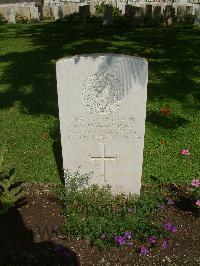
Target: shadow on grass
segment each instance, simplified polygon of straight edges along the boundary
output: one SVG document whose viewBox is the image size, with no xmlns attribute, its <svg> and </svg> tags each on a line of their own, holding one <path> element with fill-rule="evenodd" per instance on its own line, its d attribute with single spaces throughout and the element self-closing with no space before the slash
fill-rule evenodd
<svg viewBox="0 0 200 266">
<path fill-rule="evenodd" d="M 189 123 L 186 119 L 179 116 L 174 115 L 166 116 L 159 113 L 155 111 L 149 111 L 147 114 L 146 121 L 156 125 L 160 127 L 162 127 L 166 129 L 175 129 L 179 127 L 183 127 Z M 159 124 L 158 122 L 159 120 Z"/>
<path fill-rule="evenodd" d="M 140 28 L 136 29 L 124 26 L 120 27 L 103 28 L 100 23 L 94 22 L 91 24 L 78 24 L 60 23 L 50 23 L 23 25 L 0 25 L 1 31 L 4 31 L 4 39 L 8 34 L 8 37 L 19 40 L 20 38 L 25 39 L 31 44 L 31 48 L 19 51 L 15 51 L 14 46 L 5 53 L 0 55 L 0 61 L 5 63 L 1 76 L 0 85 L 6 84 L 6 89 L 0 91 L 1 105 L 2 109 L 11 107 L 18 101 L 22 112 L 33 115 L 45 115 L 58 117 L 58 110 L 56 84 L 55 61 L 60 58 L 77 54 L 92 53 L 116 53 L 127 54 L 146 57 L 149 63 L 149 74 L 148 97 L 148 101 L 154 101 L 162 99 L 175 100 L 182 104 L 186 111 L 191 112 L 199 110 L 200 103 L 199 90 L 199 81 L 195 78 L 200 76 L 200 38 L 199 31 L 190 26 L 178 26 L 170 29 L 156 28 Z M 175 116 L 170 118 L 158 117 L 156 113 L 150 112 L 147 117 L 148 121 L 166 128 L 175 128 L 186 125 L 187 121 L 180 117 Z M 55 133 L 53 138 L 56 144 L 54 146 L 55 156 L 60 163 L 60 135 Z M 59 132 L 58 126 L 55 130 Z"/>
<path fill-rule="evenodd" d="M 55 61 L 61 57 L 87 53 L 94 53 L 111 52 L 142 56 L 147 58 L 149 62 L 149 69 L 150 75 L 148 91 L 148 99 L 150 100 L 167 98 L 176 99 L 184 104 L 187 96 L 190 95 L 194 96 L 196 101 L 200 101 L 199 94 L 199 88 L 194 79 L 200 75 L 200 56 L 199 52 L 200 44 L 200 39 L 199 32 L 190 27 L 166 29 L 152 28 L 137 29 L 129 28 L 104 28 L 98 24 L 90 25 L 86 24 L 77 26 L 76 24 L 58 23 L 51 23 L 14 26 L 15 38 L 27 38 L 32 44 L 32 50 L 19 52 L 9 52 L 0 56 L 0 61 L 8 63 L 1 76 L 1 83 L 9 85 L 6 91 L 1 91 L 1 108 L 7 108 L 13 105 L 18 100 L 23 111 L 32 114 L 40 114 L 58 116 L 55 67 Z M 6 35 L 5 27 L 12 30 L 12 26 L 11 26 L 2 26 Z"/>
</svg>

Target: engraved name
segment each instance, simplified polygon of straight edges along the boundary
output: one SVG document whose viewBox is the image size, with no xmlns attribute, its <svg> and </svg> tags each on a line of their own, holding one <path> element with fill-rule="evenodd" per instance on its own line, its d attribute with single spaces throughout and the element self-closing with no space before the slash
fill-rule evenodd
<svg viewBox="0 0 200 266">
<path fill-rule="evenodd" d="M 135 126 L 135 121 L 134 117 L 129 116 L 131 117 L 121 117 L 117 118 L 105 117 L 94 118 L 84 117 L 78 117 L 74 118 L 71 132 L 67 135 L 67 139 L 75 140 L 76 139 L 82 140 L 101 141 L 109 140 L 113 139 L 122 140 L 132 140 L 136 138 L 141 138 L 136 135 Z"/>
</svg>

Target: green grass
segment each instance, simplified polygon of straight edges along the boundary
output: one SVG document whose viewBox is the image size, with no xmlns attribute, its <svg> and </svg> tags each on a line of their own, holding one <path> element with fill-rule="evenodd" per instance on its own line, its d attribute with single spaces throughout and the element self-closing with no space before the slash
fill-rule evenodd
<svg viewBox="0 0 200 266">
<path fill-rule="evenodd" d="M 55 67 L 56 60 L 65 56 L 78 54 L 108 52 L 128 54 L 146 57 L 149 63 L 149 72 L 148 95 L 143 174 L 143 182 L 150 183 L 165 183 L 174 182 L 181 183 L 190 182 L 191 178 L 197 177 L 199 172 L 200 156 L 200 51 L 200 33 L 198 29 L 194 29 L 190 26 L 178 27 L 169 29 L 155 28 L 134 29 L 126 27 L 105 29 L 98 24 L 86 25 L 76 25 L 64 23 L 41 23 L 43 24 L 11 25 L 0 25 L 0 143 L 7 148 L 6 162 L 15 164 L 18 178 L 34 182 L 46 181 L 53 182 L 60 182 L 59 174 L 62 167 L 59 128 Z M 172 114 L 168 116 L 160 115 L 159 110 L 162 106 L 172 109 Z M 190 149 L 190 155 L 184 158 L 180 156 L 179 150 L 186 147 Z M 163 145 L 159 144 L 162 139 L 167 142 Z"/>
</svg>

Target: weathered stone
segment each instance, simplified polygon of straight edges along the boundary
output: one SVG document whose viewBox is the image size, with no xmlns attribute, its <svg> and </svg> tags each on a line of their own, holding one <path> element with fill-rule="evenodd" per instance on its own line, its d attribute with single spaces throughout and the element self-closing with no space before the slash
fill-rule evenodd
<svg viewBox="0 0 200 266">
<path fill-rule="evenodd" d="M 169 27 L 173 25 L 175 17 L 175 8 L 173 6 L 169 5 L 167 5 L 164 10 L 164 25 L 165 27 Z"/>
<path fill-rule="evenodd" d="M 62 6 L 60 5 L 54 5 L 53 8 L 53 15 L 55 20 L 63 19 L 64 15 L 63 13 Z"/>
<path fill-rule="evenodd" d="M 45 18 L 49 18 L 49 19 L 53 18 L 53 15 L 50 5 L 44 5 L 43 8 L 43 17 Z"/>
<path fill-rule="evenodd" d="M 160 25 L 162 20 L 162 16 L 163 18 L 161 11 L 161 6 L 154 6 L 153 11 L 153 24 L 156 25 Z"/>
<path fill-rule="evenodd" d="M 135 26 L 142 26 L 144 21 L 144 7 L 140 7 L 128 5 L 126 5 L 125 8 L 125 14 L 128 18 L 129 17 L 131 24 L 133 24 Z"/>
<path fill-rule="evenodd" d="M 188 21 L 192 21 L 193 15 L 193 6 L 186 6 L 186 17 Z"/>
<path fill-rule="evenodd" d="M 80 18 L 84 20 L 85 19 L 90 16 L 90 5 L 82 5 L 84 6 L 79 6 L 79 14 Z"/>
<path fill-rule="evenodd" d="M 108 26 L 112 25 L 113 19 L 112 10 L 112 6 L 109 5 L 105 5 L 104 7 L 103 20 L 103 24 L 104 26 Z"/>
<path fill-rule="evenodd" d="M 177 22 L 185 22 L 186 14 L 186 7 L 184 6 L 178 6 L 177 9 Z"/>
<path fill-rule="evenodd" d="M 57 63 L 57 80 L 59 111 L 63 160 L 63 168 L 73 173 L 78 171 L 82 174 L 93 172 L 92 177 L 89 184 L 107 185 L 111 185 L 113 193 L 140 193 L 142 169 L 145 122 L 147 90 L 148 68 L 147 61 L 143 59 L 129 56 L 109 54 L 93 54 L 61 59 Z"/>
<path fill-rule="evenodd" d="M 3 13 L 2 11 L 2 14 L 7 22 L 9 23 L 13 23 L 17 22 L 15 20 L 15 15 L 14 6 L 10 5 L 4 5 L 4 7 L 2 9 Z M 0 12 L 1 14 L 1 10 Z"/>
<path fill-rule="evenodd" d="M 194 26 L 196 26 L 200 27 L 200 5 L 199 7 L 195 9 L 195 13 Z"/>
<path fill-rule="evenodd" d="M 30 7 L 30 15 L 31 19 L 35 19 L 39 20 L 40 18 L 38 10 L 38 7 L 37 7 L 33 5 L 31 6 Z M 41 15 L 42 17 L 43 19 L 43 15 Z"/>
<path fill-rule="evenodd" d="M 150 25 L 151 25 L 152 21 L 152 9 L 153 11 L 152 5 L 147 4 L 145 10 L 145 24 Z"/>
</svg>

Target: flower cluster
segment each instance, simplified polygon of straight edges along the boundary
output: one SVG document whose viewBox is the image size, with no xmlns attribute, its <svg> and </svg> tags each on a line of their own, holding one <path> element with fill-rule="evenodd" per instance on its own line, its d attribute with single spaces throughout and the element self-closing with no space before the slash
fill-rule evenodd
<svg viewBox="0 0 200 266">
<path fill-rule="evenodd" d="M 164 228 L 168 231 L 174 233 L 176 233 L 177 229 L 176 228 L 173 224 L 169 223 L 165 223 L 167 224 L 164 224 Z"/>
<path fill-rule="evenodd" d="M 200 180 L 198 179 L 193 179 L 191 183 L 192 186 L 195 187 L 200 187 Z"/>
<path fill-rule="evenodd" d="M 115 238 L 115 242 L 120 245 L 126 245 L 124 244 L 131 245 L 132 245 L 132 242 L 130 241 L 132 238 L 132 233 L 130 231 L 126 231 L 128 232 L 125 232 L 123 236 L 116 236 Z"/>
<path fill-rule="evenodd" d="M 149 252 L 148 248 L 144 246 L 143 245 L 140 249 L 140 254 L 143 255 L 147 255 Z"/>
<path fill-rule="evenodd" d="M 154 236 L 152 236 L 148 238 L 148 242 L 151 244 L 155 244 L 157 240 L 158 239 Z"/>
<path fill-rule="evenodd" d="M 200 200 L 197 200 L 195 204 L 196 204 L 197 207 L 200 207 Z"/>
<path fill-rule="evenodd" d="M 171 109 L 167 108 L 160 108 L 160 113 L 164 115 L 171 115 Z"/>
<path fill-rule="evenodd" d="M 194 196 L 196 199 L 194 203 L 194 204 L 196 207 L 200 207 L 200 200 L 198 198 L 200 194 L 200 190 L 199 192 L 200 186 L 200 179 L 193 179 L 191 182 L 191 184 L 193 188 L 192 187 L 192 191 L 194 195 Z"/>
<path fill-rule="evenodd" d="M 148 247 L 144 246 L 141 246 L 139 250 L 141 255 L 146 255 L 150 252 L 149 251 Z M 156 244 L 158 239 L 154 236 L 150 236 L 148 239 L 148 241 L 151 245 L 155 245 Z M 165 249 L 169 247 L 169 243 L 168 240 L 163 240 L 161 244 L 162 249 Z"/>
<path fill-rule="evenodd" d="M 174 201 L 170 198 L 168 198 L 167 201 L 168 205 L 174 205 Z"/>
<path fill-rule="evenodd" d="M 186 149 L 182 149 L 180 152 L 180 154 L 186 156 L 190 155 L 190 153 L 189 149 L 185 148 Z"/>
<path fill-rule="evenodd" d="M 161 245 L 163 249 L 165 249 L 169 247 L 169 244 L 167 240 L 165 240 L 161 243 L 163 244 Z"/>
</svg>

